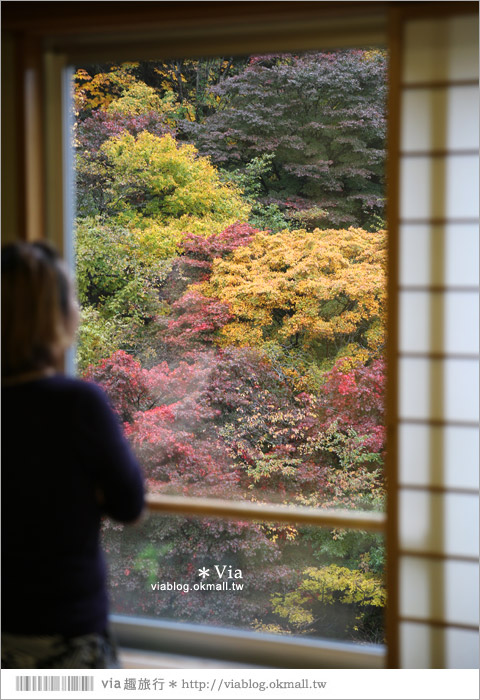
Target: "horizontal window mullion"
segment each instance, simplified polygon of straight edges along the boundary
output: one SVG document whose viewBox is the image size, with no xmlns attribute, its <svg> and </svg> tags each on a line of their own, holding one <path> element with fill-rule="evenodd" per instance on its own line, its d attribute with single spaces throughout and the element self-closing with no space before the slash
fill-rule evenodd
<svg viewBox="0 0 480 700">
<path fill-rule="evenodd" d="M 433 285 L 403 284 L 398 286 L 398 291 L 405 293 L 445 294 L 456 293 L 464 294 L 477 293 L 480 291 L 479 287 L 475 285 L 467 285 L 463 286 L 457 285 Z"/>
<path fill-rule="evenodd" d="M 399 224 L 403 226 L 414 225 L 414 226 L 423 225 L 437 226 L 454 225 L 477 225 L 479 221 L 478 217 L 421 217 L 413 218 L 413 217 L 399 218 Z"/>
<path fill-rule="evenodd" d="M 433 352 L 411 351 L 399 351 L 396 355 L 400 358 L 415 359 L 438 360 L 442 361 L 446 360 L 473 361 L 478 360 L 480 356 L 478 353 L 471 353 L 467 352 L 463 353 L 459 352 Z"/>
<path fill-rule="evenodd" d="M 384 513 L 364 511 L 353 511 L 277 505 L 273 504 L 263 504 L 215 499 L 178 497 L 154 494 L 147 494 L 147 508 L 149 512 L 160 514 L 165 513 L 175 514 L 192 517 L 217 517 L 226 519 L 260 521 L 267 522 L 284 522 L 307 525 L 333 528 L 358 529 L 370 531 L 381 532 L 385 530 L 386 517 Z"/>
<path fill-rule="evenodd" d="M 475 488 L 458 487 L 454 486 L 443 485 L 414 483 L 400 482 L 398 488 L 404 490 L 418 491 L 443 494 L 471 495 L 478 496 L 479 494 L 479 490 Z"/>
<path fill-rule="evenodd" d="M 448 628 L 467 630 L 478 631 L 478 625 L 472 624 L 449 622 L 445 620 L 439 620 L 426 617 L 400 616 L 399 620 L 401 622 L 425 625 L 447 629 Z"/>
<path fill-rule="evenodd" d="M 416 82 L 406 82 L 401 84 L 400 87 L 403 90 L 420 90 L 445 89 L 463 87 L 478 87 L 479 82 L 477 78 L 466 79 L 437 80 Z"/>
<path fill-rule="evenodd" d="M 477 555 L 459 554 L 431 551 L 419 549 L 406 549 L 399 549 L 399 555 L 405 557 L 414 557 L 422 559 L 426 559 L 444 561 L 448 560 L 478 564 L 479 558 Z"/>
<path fill-rule="evenodd" d="M 437 427 L 446 427 L 450 426 L 454 427 L 479 428 L 479 422 L 475 420 L 440 419 L 432 418 L 401 417 L 398 422 L 399 426 L 403 424 L 432 426 Z"/>
<path fill-rule="evenodd" d="M 451 149 L 413 150 L 404 150 L 399 153 L 401 158 L 446 158 L 452 156 L 477 156 L 479 153 L 478 149 L 474 148 L 453 148 Z"/>
<path fill-rule="evenodd" d="M 385 667 L 385 647 L 380 644 L 361 644 L 336 640 L 316 639 L 285 635 L 274 635 L 269 633 L 232 628 L 214 627 L 204 625 L 118 615 L 111 615 L 110 622 L 117 642 L 120 646 L 137 651 L 144 650 L 165 652 L 213 659 L 232 660 L 239 663 L 270 667 L 289 668 L 322 668 L 377 669 Z"/>
</svg>

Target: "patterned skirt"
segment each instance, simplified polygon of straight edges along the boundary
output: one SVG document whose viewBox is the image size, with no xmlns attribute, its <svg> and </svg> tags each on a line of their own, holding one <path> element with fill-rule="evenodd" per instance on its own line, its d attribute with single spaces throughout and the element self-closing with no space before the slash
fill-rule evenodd
<svg viewBox="0 0 480 700">
<path fill-rule="evenodd" d="M 2 668 L 19 669 L 49 669 L 53 668 L 78 669 L 120 668 L 116 646 L 109 632 L 104 635 L 93 633 L 71 638 L 60 635 L 22 635 L 6 633 L 2 633 L 1 638 L 2 645 L 1 654 Z"/>
</svg>

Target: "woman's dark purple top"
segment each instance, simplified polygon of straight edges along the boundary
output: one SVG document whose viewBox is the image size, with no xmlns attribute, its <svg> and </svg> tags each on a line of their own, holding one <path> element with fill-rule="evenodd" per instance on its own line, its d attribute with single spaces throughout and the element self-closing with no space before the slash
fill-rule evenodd
<svg viewBox="0 0 480 700">
<path fill-rule="evenodd" d="M 141 513 L 144 501 L 143 480 L 138 464 L 104 393 L 97 385 L 58 375 L 2 388 L 2 630 L 8 632 L 22 634 L 61 634 L 72 636 L 104 631 L 107 625 L 108 608 L 105 565 L 99 542 L 100 521 L 103 514 L 125 523 L 135 520 Z M 104 494 L 104 504 L 99 506 L 95 493 L 98 487 Z"/>
</svg>

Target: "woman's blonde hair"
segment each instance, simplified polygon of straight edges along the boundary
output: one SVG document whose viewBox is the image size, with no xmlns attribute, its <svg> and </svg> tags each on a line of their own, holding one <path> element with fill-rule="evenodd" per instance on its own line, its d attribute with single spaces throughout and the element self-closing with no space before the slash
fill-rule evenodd
<svg viewBox="0 0 480 700">
<path fill-rule="evenodd" d="M 3 246 L 1 263 L 2 277 L 2 376 L 5 378 L 55 367 L 59 358 L 59 354 L 72 340 L 71 328 L 73 324 L 73 303 L 70 279 L 67 270 L 57 252 L 48 244 L 41 242 L 29 243 L 19 242 Z"/>
</svg>

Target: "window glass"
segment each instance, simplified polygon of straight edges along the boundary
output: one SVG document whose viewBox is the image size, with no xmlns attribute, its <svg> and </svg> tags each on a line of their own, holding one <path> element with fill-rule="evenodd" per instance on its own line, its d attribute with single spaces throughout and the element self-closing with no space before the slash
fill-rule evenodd
<svg viewBox="0 0 480 700">
<path fill-rule="evenodd" d="M 187 518 L 176 516 L 150 516 L 140 526 L 133 528 L 107 523 L 104 533 L 104 544 L 110 569 L 112 609 L 113 613 L 279 634 L 342 640 L 363 643 L 383 643 L 383 615 L 386 596 L 383 577 L 384 549 L 383 535 L 352 531 L 338 530 L 333 534 L 326 529 L 277 523 L 254 523 L 207 518 Z"/>
<path fill-rule="evenodd" d="M 77 356 L 79 373 L 104 387 L 143 466 L 150 493 L 348 509 L 383 510 L 385 278 L 386 248 L 384 201 L 386 54 L 378 49 L 174 60 L 77 66 L 74 75 L 76 182 L 76 269 L 82 316 Z M 155 582 L 182 580 L 200 566 L 243 568 L 251 575 L 249 591 L 218 599 L 208 615 L 204 599 L 188 595 L 194 620 L 297 633 L 382 641 L 382 538 L 358 532 L 318 531 L 315 535 L 289 527 L 192 521 L 163 516 L 147 520 L 140 530 L 125 530 L 107 521 L 104 535 L 112 573 L 114 611 L 187 620 L 181 590 L 163 598 L 148 587 Z M 353 596 L 348 605 L 340 593 L 342 575 L 346 586 L 378 586 L 368 632 L 354 622 L 363 605 Z M 335 581 L 339 584 L 319 618 L 330 622 L 294 623 L 294 617 L 316 620 L 314 600 Z M 300 601 L 313 586 L 311 606 Z"/>
</svg>

